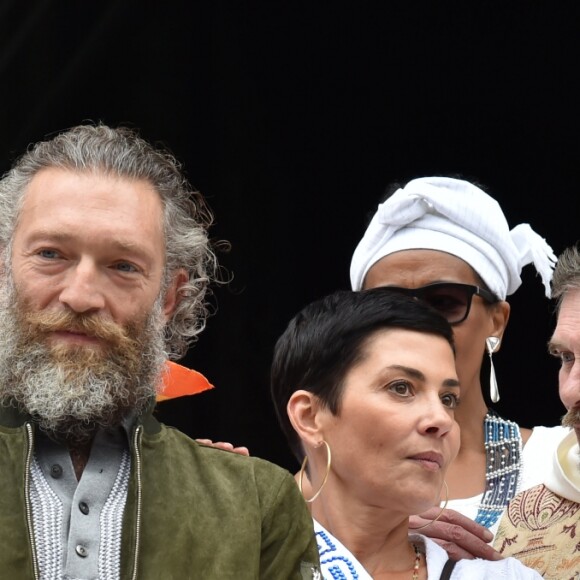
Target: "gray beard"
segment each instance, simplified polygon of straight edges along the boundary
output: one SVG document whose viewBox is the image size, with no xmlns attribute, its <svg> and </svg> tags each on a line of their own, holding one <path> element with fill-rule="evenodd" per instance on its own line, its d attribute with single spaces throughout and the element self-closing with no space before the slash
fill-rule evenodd
<svg viewBox="0 0 580 580">
<path fill-rule="evenodd" d="M 102 351 L 80 346 L 58 353 L 43 341 L 27 335 L 16 313 L 20 307 L 12 285 L 10 281 L 0 284 L 0 334 L 3 338 L 0 348 L 0 405 L 12 405 L 29 414 L 41 429 L 54 439 L 72 444 L 84 443 L 91 439 L 97 429 L 120 425 L 125 418 L 141 413 L 151 402 L 159 385 L 166 358 L 161 301 L 160 296 L 147 318 L 131 332 L 130 346 L 111 346 Z"/>
</svg>

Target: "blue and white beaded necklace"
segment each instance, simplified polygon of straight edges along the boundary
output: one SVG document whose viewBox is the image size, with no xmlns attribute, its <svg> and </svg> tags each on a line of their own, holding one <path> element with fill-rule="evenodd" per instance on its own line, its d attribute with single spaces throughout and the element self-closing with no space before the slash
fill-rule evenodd
<svg viewBox="0 0 580 580">
<path fill-rule="evenodd" d="M 522 440 L 519 426 L 514 422 L 501 418 L 494 410 L 488 410 L 484 422 L 486 459 L 486 486 L 475 521 L 488 528 L 494 525 L 503 512 L 508 503 L 516 494 L 519 486 L 522 463 Z"/>
</svg>

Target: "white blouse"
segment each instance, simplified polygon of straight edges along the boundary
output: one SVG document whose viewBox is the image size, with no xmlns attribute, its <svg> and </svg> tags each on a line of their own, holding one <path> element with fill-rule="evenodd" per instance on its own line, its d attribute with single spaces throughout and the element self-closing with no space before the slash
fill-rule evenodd
<svg viewBox="0 0 580 580">
<path fill-rule="evenodd" d="M 321 569 L 324 580 L 373 580 L 370 575 L 346 547 L 318 522 L 314 520 L 314 528 L 320 556 Z M 517 560 L 513 558 L 506 558 L 499 561 L 489 561 L 480 559 L 466 560 L 460 560 L 456 565 L 451 575 L 451 579 L 476 580 L 495 580 L 503 578 L 514 580 L 541 580 L 541 576 L 536 572 L 524 566 Z M 427 572 L 430 579 L 438 580 L 448 557 L 444 549 L 428 538 L 417 534 L 408 536 L 412 542 L 419 546 L 420 550 L 426 554 Z"/>
</svg>

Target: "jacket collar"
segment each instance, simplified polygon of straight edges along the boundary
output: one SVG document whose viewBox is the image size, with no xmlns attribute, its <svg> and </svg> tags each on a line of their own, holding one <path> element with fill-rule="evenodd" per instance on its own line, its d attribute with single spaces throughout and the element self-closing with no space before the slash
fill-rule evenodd
<svg viewBox="0 0 580 580">
<path fill-rule="evenodd" d="M 16 428 L 22 426 L 26 421 L 30 419 L 28 415 L 19 410 L 16 406 L 0 406 L 0 425 L 5 427 L 12 428 Z"/>
<path fill-rule="evenodd" d="M 155 399 L 153 396 L 149 403 L 142 413 L 136 417 L 130 417 L 123 425 L 129 434 L 137 425 L 142 425 L 145 432 L 149 435 L 153 435 L 157 433 L 161 430 L 161 425 L 153 415 L 155 404 Z M 22 411 L 15 405 L 11 406 L 0 406 L 0 425 L 9 428 L 15 428 L 22 427 L 28 421 L 33 421 L 30 415 Z"/>
</svg>

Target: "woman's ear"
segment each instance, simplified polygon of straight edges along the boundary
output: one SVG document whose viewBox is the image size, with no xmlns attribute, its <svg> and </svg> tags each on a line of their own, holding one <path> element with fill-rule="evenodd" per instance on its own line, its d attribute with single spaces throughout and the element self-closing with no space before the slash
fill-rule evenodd
<svg viewBox="0 0 580 580">
<path fill-rule="evenodd" d="M 321 410 L 321 406 L 319 398 L 311 392 L 304 390 L 297 390 L 291 396 L 287 405 L 287 411 L 291 424 L 299 436 L 304 442 L 314 446 L 318 444 L 321 438 L 318 417 Z"/>
<path fill-rule="evenodd" d="M 492 321 L 493 327 L 493 331 L 491 335 L 497 337 L 502 341 L 505 330 L 508 323 L 511 308 L 509 303 L 505 301 L 499 301 L 493 305 Z M 500 344 L 497 350 L 499 350 L 501 343 Z"/>
</svg>

